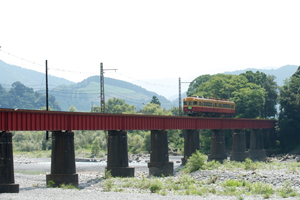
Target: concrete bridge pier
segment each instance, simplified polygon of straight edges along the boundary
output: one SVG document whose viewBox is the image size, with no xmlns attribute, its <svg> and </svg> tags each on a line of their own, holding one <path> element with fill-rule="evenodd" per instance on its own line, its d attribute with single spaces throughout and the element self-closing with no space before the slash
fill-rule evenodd
<svg viewBox="0 0 300 200">
<path fill-rule="evenodd" d="M 185 165 L 187 161 L 187 160 L 192 154 L 196 152 L 196 150 L 200 150 L 199 141 L 199 130 L 193 129 L 195 130 L 184 130 L 184 157 L 182 159 L 182 165 Z"/>
<path fill-rule="evenodd" d="M 54 181 L 53 187 L 57 187 L 63 184 L 71 184 L 76 187 L 78 187 L 78 174 L 76 174 L 75 158 L 74 143 L 74 132 L 70 132 L 54 131 L 52 134 L 52 144 L 51 167 L 51 174 L 46 174 L 46 184 L 50 186 L 49 181 Z"/>
<path fill-rule="evenodd" d="M 134 177 L 134 168 L 130 167 L 128 167 L 128 152 L 127 137 L 127 133 L 126 131 L 122 131 L 112 130 L 113 131 L 108 131 L 108 148 L 107 161 L 107 165 L 106 169 L 110 172 L 113 177 Z"/>
<path fill-rule="evenodd" d="M 0 132 L 0 193 L 19 193 L 19 184 L 15 184 L 14 175 L 13 153 L 12 137 L 12 133 L 3 131 L 5 132 Z"/>
<path fill-rule="evenodd" d="M 149 172 L 149 176 L 173 176 L 173 170 L 174 164 L 173 162 L 169 162 L 168 148 L 168 144 L 167 131 L 152 130 L 151 133 L 151 146 L 150 161 L 148 164 Z"/>
<path fill-rule="evenodd" d="M 274 128 L 272 129 L 267 129 L 266 132 L 267 130 L 266 135 L 266 148 L 276 148 L 276 143 L 275 145 L 276 137 L 275 130 Z"/>
<path fill-rule="evenodd" d="M 265 161 L 266 157 L 266 152 L 264 148 L 263 150 L 263 134 L 261 129 L 251 129 L 250 142 L 249 158 L 252 160 L 263 161 Z"/>
<path fill-rule="evenodd" d="M 217 160 L 215 161 L 223 162 L 223 160 L 227 159 L 227 157 L 225 145 L 225 140 L 224 131 L 221 129 L 212 129 L 211 132 L 211 140 L 210 153 L 208 156 L 208 160 Z"/>
<path fill-rule="evenodd" d="M 245 160 L 248 156 L 248 152 L 246 152 L 246 141 L 245 130 L 239 129 L 236 129 L 232 130 L 232 136 L 233 142 L 232 147 L 232 151 L 231 155 L 230 160 L 241 161 L 241 162 L 245 161 Z"/>
</svg>

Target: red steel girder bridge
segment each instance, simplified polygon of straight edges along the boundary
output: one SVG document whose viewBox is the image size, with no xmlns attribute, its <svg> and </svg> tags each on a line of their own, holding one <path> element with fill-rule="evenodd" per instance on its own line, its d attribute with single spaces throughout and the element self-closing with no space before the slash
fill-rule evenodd
<svg viewBox="0 0 300 200">
<path fill-rule="evenodd" d="M 190 117 L 168 116 L 141 115 L 115 114 L 92 113 L 76 112 L 65 112 L 49 111 L 29 110 L 0 109 L 0 131 L 50 131 L 69 130 L 67 131 L 76 130 L 164 130 L 179 129 L 183 130 L 196 129 L 268 129 L 275 128 L 275 124 L 276 120 L 263 119 L 246 119 L 224 118 L 202 118 Z"/>
</svg>

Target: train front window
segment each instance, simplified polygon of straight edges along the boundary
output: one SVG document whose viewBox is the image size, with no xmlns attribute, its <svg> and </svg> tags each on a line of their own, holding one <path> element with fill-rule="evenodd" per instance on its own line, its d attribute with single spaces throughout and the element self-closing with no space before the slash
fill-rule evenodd
<svg viewBox="0 0 300 200">
<path fill-rule="evenodd" d="M 193 106 L 197 106 L 198 105 L 197 101 L 193 101 Z"/>
<path fill-rule="evenodd" d="M 184 101 L 184 105 L 186 106 L 187 105 L 187 101 Z"/>
<path fill-rule="evenodd" d="M 193 102 L 189 101 L 189 105 L 192 105 L 192 103 Z"/>
</svg>

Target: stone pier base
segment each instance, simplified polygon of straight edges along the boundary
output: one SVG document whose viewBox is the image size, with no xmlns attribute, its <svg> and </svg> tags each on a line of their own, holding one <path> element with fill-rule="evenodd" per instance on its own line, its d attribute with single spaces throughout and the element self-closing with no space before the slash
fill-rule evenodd
<svg viewBox="0 0 300 200">
<path fill-rule="evenodd" d="M 215 160 L 221 162 L 222 162 L 225 160 L 227 160 L 227 157 L 225 145 L 225 139 L 223 130 L 219 129 L 212 129 L 211 132 L 211 140 L 210 153 L 208 156 L 208 160 Z"/>
<path fill-rule="evenodd" d="M 233 138 L 232 151 L 231 155 L 230 160 L 241 161 L 241 162 L 245 161 L 245 160 L 248 156 L 248 152 L 246 152 L 246 142 L 245 131 L 243 130 L 233 130 L 232 136 Z"/>
<path fill-rule="evenodd" d="M 266 152 L 264 148 L 263 150 L 263 137 L 262 130 L 260 129 L 253 129 L 251 130 L 250 143 L 249 158 L 252 160 L 261 161 L 265 161 L 266 159 Z"/>
<path fill-rule="evenodd" d="M 110 172 L 113 177 L 134 177 L 134 168 L 128 167 L 128 153 L 127 136 L 127 132 L 125 131 L 118 131 L 114 130 L 112 131 L 108 131 L 108 148 L 107 161 L 107 165 L 106 170 Z"/>
<path fill-rule="evenodd" d="M 167 131 L 151 131 L 151 146 L 150 161 L 148 164 L 149 172 L 149 176 L 173 176 L 174 163 L 173 162 L 169 162 L 168 147 Z"/>
<path fill-rule="evenodd" d="M 163 163 L 159 163 L 149 162 L 148 165 L 149 171 L 149 175 L 160 177 L 161 176 L 173 176 L 173 171 L 174 163 L 172 162 Z"/>
<path fill-rule="evenodd" d="M 74 132 L 70 132 L 54 131 L 52 134 L 52 145 L 51 168 L 51 174 L 46 174 L 46 184 L 54 187 L 58 187 L 62 184 L 71 185 L 78 187 L 78 174 L 76 174 L 75 158 L 74 143 Z"/>
<path fill-rule="evenodd" d="M 184 130 L 184 157 L 182 159 L 182 165 L 185 165 L 187 161 L 188 158 L 194 153 L 198 150 L 200 149 L 199 142 L 199 130 Z"/>
<path fill-rule="evenodd" d="M 0 135 L 0 193 L 19 193 L 19 184 L 15 184 L 14 177 L 13 153 L 12 137 L 12 133 L 8 132 L 1 132 Z"/>
</svg>

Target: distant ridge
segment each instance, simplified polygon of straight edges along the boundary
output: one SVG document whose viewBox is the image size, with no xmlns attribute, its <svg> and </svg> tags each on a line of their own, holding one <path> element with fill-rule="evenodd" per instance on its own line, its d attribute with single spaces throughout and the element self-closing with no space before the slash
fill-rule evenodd
<svg viewBox="0 0 300 200">
<path fill-rule="evenodd" d="M 100 104 L 100 76 L 92 76 L 78 83 L 66 86 L 67 85 L 62 85 L 52 89 L 49 93 L 56 97 L 56 98 L 63 110 L 69 110 L 70 105 L 74 105 L 78 111 L 89 111 L 92 105 L 96 106 Z M 150 92 L 143 88 L 134 84 L 125 81 L 104 77 L 105 91 L 105 98 L 106 102 L 109 98 L 117 98 L 125 100 L 125 102 L 131 105 L 135 105 L 138 110 L 142 109 L 144 105 L 150 102 L 153 96 L 157 96 L 160 102 L 162 107 L 168 109 L 172 108 L 175 105 L 164 97 L 154 92 Z"/>
<path fill-rule="evenodd" d="M 297 70 L 298 66 L 296 65 L 286 65 L 276 69 L 262 69 L 248 68 L 243 70 L 239 70 L 230 72 L 224 72 L 224 74 L 231 74 L 238 75 L 247 71 L 253 71 L 254 73 L 257 71 L 263 72 L 264 73 L 268 75 L 274 75 L 276 78 L 277 83 L 280 87 L 281 86 L 284 84 L 284 80 L 292 75 Z"/>
<path fill-rule="evenodd" d="M 100 92 L 100 76 L 92 76 L 78 83 L 74 83 L 63 78 L 59 78 L 54 76 L 49 76 L 49 94 L 55 96 L 56 99 L 63 111 L 68 111 L 71 105 L 75 106 L 78 111 L 90 111 L 92 104 L 95 106 L 99 105 L 100 99 L 99 100 Z M 164 97 L 154 92 L 151 92 L 137 85 L 124 81 L 105 77 L 105 98 L 106 102 L 110 98 L 117 98 L 124 99 L 126 103 L 136 106 L 138 110 L 143 108 L 141 107 L 150 102 L 153 96 L 157 96 L 160 102 L 162 107 L 168 109 L 172 108 L 175 105 L 169 101 Z M 18 81 L 26 86 L 31 88 L 35 91 L 40 91 L 43 95 L 45 92 L 45 74 L 33 70 L 22 68 L 18 66 L 8 64 L 1 60 L 0 61 L 0 83 L 2 87 L 8 90 L 11 88 L 12 83 Z"/>
<path fill-rule="evenodd" d="M 10 88 L 10 87 L 14 82 L 18 81 L 22 83 L 28 87 L 32 87 L 36 90 L 38 87 L 41 88 L 40 86 L 43 85 L 43 90 L 45 86 L 45 74 L 32 70 L 9 64 L 4 62 L 5 61 L 0 60 L 0 84 L 6 88 Z M 67 85 L 74 84 L 74 82 L 68 80 L 63 78 L 59 78 L 54 76 L 49 75 L 48 77 L 49 83 L 49 89 L 51 89 L 59 85 Z"/>
</svg>

